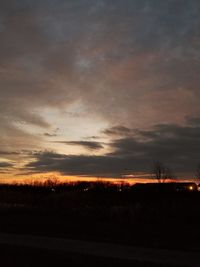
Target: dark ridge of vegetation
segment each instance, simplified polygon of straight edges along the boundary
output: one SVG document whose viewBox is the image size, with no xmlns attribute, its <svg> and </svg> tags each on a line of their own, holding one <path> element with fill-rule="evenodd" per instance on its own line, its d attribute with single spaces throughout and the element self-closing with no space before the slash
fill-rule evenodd
<svg viewBox="0 0 200 267">
<path fill-rule="evenodd" d="M 0 211 L 14 210 L 18 212 L 22 211 L 31 212 L 41 212 L 45 214 L 60 214 L 72 217 L 87 217 L 96 218 L 104 220 L 116 220 L 142 223 L 147 222 L 153 223 L 159 221 L 174 220 L 174 224 L 179 224 L 181 220 L 187 221 L 191 221 L 192 216 L 196 216 L 200 205 L 200 193 L 197 191 L 192 192 L 182 191 L 179 192 L 175 191 L 163 190 L 162 185 L 155 185 L 155 191 L 153 186 L 146 187 L 130 185 L 124 183 L 120 184 L 115 184 L 106 182 L 87 182 L 65 183 L 59 183 L 53 180 L 49 180 L 35 184 L 0 184 Z M 200 223 L 200 216 L 195 218 L 192 223 Z"/>
</svg>

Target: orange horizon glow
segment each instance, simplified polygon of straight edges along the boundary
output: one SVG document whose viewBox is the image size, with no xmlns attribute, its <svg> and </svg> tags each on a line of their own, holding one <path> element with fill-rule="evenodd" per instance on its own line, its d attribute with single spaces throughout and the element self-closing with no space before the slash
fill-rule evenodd
<svg viewBox="0 0 200 267">
<path fill-rule="evenodd" d="M 24 175 L 16 177 L 12 176 L 8 176 L 0 178 L 0 183 L 9 184 L 28 184 L 36 182 L 44 182 L 50 179 L 50 180 L 54 180 L 58 182 L 58 183 L 77 182 L 107 182 L 116 184 L 120 184 L 125 183 L 129 185 L 132 185 L 138 183 L 155 183 L 159 182 L 155 179 L 150 177 L 132 177 L 114 178 L 98 177 L 70 176 L 63 176 L 57 173 L 47 173 L 45 174 L 39 174 L 29 175 L 28 177 Z M 164 182 L 193 182 L 197 183 L 194 178 L 190 178 L 186 179 L 168 179 Z"/>
</svg>

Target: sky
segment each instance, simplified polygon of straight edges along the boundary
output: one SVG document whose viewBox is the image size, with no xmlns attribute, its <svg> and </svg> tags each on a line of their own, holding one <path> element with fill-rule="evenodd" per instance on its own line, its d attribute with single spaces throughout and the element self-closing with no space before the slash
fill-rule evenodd
<svg viewBox="0 0 200 267">
<path fill-rule="evenodd" d="M 166 164 L 179 177 L 190 178 L 194 176 L 195 170 L 200 161 L 200 45 L 200 0 L 194 0 L 67 0 L 1 0 L 0 5 L 0 166 L 0 178 L 6 180 L 55 173 L 63 177 L 84 177 L 88 178 L 99 177 L 119 178 L 128 177 L 147 177 L 151 175 L 153 162 L 159 160 Z"/>
</svg>

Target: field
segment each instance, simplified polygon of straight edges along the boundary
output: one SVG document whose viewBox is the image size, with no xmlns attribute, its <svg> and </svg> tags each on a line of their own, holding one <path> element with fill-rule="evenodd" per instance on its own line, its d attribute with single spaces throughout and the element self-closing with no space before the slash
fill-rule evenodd
<svg viewBox="0 0 200 267">
<path fill-rule="evenodd" d="M 200 246 L 199 242 L 200 238 L 200 218 L 199 214 L 200 200 L 200 192 L 164 192 L 138 191 L 131 187 L 124 184 L 120 186 L 107 183 L 98 183 L 94 185 L 89 183 L 67 184 L 48 183 L 44 185 L 0 185 L 0 208 L 1 218 L 0 223 L 1 231 L 4 232 L 39 235 L 98 241 L 125 244 L 129 244 L 144 247 L 149 247 L 193 251 L 200 251 Z"/>
</svg>

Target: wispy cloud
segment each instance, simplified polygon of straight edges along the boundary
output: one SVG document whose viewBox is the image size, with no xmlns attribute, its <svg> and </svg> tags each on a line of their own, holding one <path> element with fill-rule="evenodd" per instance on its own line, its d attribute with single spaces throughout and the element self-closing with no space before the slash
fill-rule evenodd
<svg viewBox="0 0 200 267">
<path fill-rule="evenodd" d="M 53 141 L 56 143 L 64 144 L 68 145 L 77 146 L 81 146 L 86 148 L 90 150 L 98 150 L 103 148 L 103 144 L 101 142 L 91 141 Z"/>
<path fill-rule="evenodd" d="M 69 165 L 79 160 L 87 163 L 79 173 L 97 173 L 96 169 L 104 168 L 101 173 L 107 173 L 108 167 L 113 169 L 112 173 L 120 173 L 126 169 L 131 171 L 145 169 L 152 158 L 156 157 L 166 160 L 172 156 L 174 166 L 183 169 L 182 165 L 187 166 L 198 160 L 198 145 L 200 107 L 199 103 L 200 95 L 199 85 L 200 81 L 200 42 L 200 2 L 196 0 L 191 1 L 119 0 L 101 1 L 97 0 L 73 1 L 52 0 L 36 1 L 0 1 L 0 59 L 0 129 L 1 133 L 0 146 L 2 151 L 1 156 L 5 159 L 13 158 L 11 151 L 55 149 L 59 155 L 60 146 L 55 148 L 56 143 L 48 141 L 59 134 L 52 129 L 60 127 L 61 140 L 79 140 L 63 142 L 67 145 L 84 147 L 88 150 L 103 152 L 104 142 L 110 142 L 110 154 L 101 155 L 99 158 L 79 155 L 70 160 Z M 82 128 L 89 129 L 89 136 L 99 136 L 99 142 L 83 139 Z M 47 169 L 54 169 L 66 174 L 68 170 L 55 160 L 55 165 L 51 164 Z M 103 121 L 107 128 L 96 131 L 99 120 Z M 78 132 L 78 125 L 73 127 L 73 121 L 77 119 L 83 122 Z M 40 164 L 32 166 L 33 170 L 37 168 L 43 170 Z M 61 115 L 66 119 L 57 125 Z M 85 118 L 93 118 L 93 125 Z M 38 164 L 42 156 L 37 156 Z M 53 112 L 60 115 L 54 118 Z M 25 155 L 19 155 L 20 161 Z M 73 168 L 72 173 L 76 173 Z"/>
</svg>

